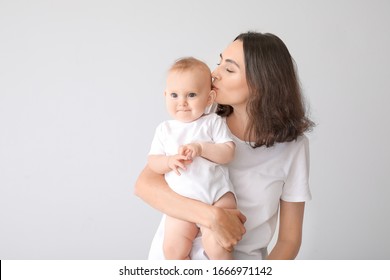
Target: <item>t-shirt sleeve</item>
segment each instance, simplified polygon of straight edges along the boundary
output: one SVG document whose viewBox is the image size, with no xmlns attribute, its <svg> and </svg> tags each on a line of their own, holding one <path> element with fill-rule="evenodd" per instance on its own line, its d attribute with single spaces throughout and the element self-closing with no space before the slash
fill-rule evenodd
<svg viewBox="0 0 390 280">
<path fill-rule="evenodd" d="M 296 145 L 295 150 L 292 154 L 291 162 L 289 171 L 284 185 L 283 190 L 281 197 L 282 200 L 290 202 L 303 202 L 311 200 L 311 194 L 309 186 L 309 168 L 310 164 L 309 149 L 309 142 L 306 136 L 302 136 L 297 141 Z"/>
<path fill-rule="evenodd" d="M 162 123 L 156 128 L 155 133 L 152 142 L 151 147 L 149 153 L 149 155 L 163 155 L 165 154 L 164 143 L 164 124 Z"/>
<path fill-rule="evenodd" d="M 227 125 L 225 119 L 222 118 L 214 113 L 211 119 L 212 123 L 212 125 L 211 125 L 213 142 L 216 143 L 225 143 L 233 140 L 230 135 L 228 131 Z"/>
</svg>

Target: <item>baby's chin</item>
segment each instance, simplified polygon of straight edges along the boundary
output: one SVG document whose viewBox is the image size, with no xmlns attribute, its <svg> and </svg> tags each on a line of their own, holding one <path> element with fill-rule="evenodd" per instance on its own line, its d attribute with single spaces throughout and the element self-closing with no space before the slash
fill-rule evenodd
<svg viewBox="0 0 390 280">
<path fill-rule="evenodd" d="M 190 110 L 186 111 L 177 111 L 175 115 L 175 119 L 178 121 L 186 123 L 189 123 L 195 121 L 204 115 L 203 113 L 194 115 Z"/>
</svg>

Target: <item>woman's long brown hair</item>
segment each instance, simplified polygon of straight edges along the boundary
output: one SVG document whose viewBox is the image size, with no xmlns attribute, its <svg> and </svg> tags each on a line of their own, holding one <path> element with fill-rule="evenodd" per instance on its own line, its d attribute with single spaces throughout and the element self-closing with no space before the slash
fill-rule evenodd
<svg viewBox="0 0 390 280">
<path fill-rule="evenodd" d="M 305 132 L 310 130 L 314 127 L 314 123 L 306 116 L 306 111 L 304 102 L 295 68 L 293 59 L 283 41 L 275 35 L 267 33 L 265 34 L 253 32 L 241 33 L 235 40 L 239 40 L 243 42 L 244 55 L 245 61 L 246 77 L 250 93 L 247 105 L 247 111 L 249 118 L 249 122 L 246 132 L 247 139 L 256 139 L 251 144 L 253 148 L 264 146 L 269 147 L 278 142 L 287 142 L 295 140 Z M 224 105 L 218 105 L 217 113 L 223 116 L 229 115 L 233 110 L 232 106 Z"/>
</svg>

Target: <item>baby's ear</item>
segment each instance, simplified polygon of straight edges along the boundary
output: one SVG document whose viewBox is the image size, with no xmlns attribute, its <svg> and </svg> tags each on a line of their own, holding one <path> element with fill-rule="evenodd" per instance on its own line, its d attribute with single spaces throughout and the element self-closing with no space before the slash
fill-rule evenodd
<svg viewBox="0 0 390 280">
<path fill-rule="evenodd" d="M 213 104 L 216 97 L 216 92 L 213 90 L 211 90 L 209 94 L 208 102 L 208 106 L 209 105 Z"/>
</svg>

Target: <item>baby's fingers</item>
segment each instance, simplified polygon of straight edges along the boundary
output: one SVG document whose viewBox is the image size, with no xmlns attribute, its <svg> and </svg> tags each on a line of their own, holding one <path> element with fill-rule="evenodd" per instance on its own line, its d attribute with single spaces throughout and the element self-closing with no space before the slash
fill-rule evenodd
<svg viewBox="0 0 390 280">
<path fill-rule="evenodd" d="M 186 168 L 185 164 L 181 161 L 178 160 L 175 164 L 175 169 L 181 168 L 182 170 L 186 170 Z"/>
<path fill-rule="evenodd" d="M 175 167 L 172 169 L 179 177 L 181 174 L 178 169 L 179 168 Z"/>
<path fill-rule="evenodd" d="M 180 146 L 178 152 L 179 155 L 185 155 L 187 151 L 187 150 L 186 146 Z"/>
</svg>

